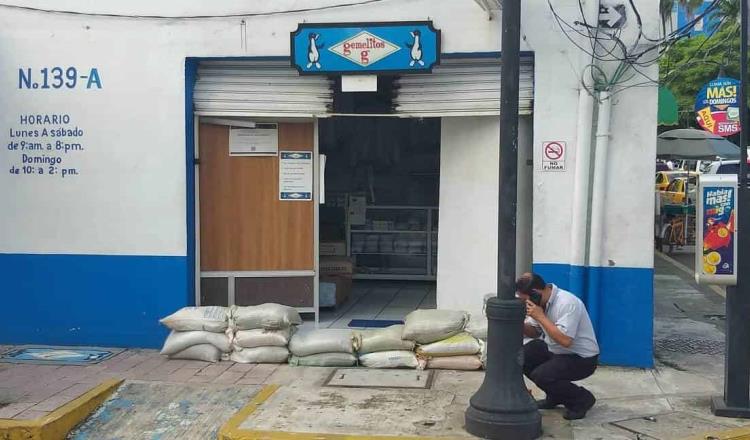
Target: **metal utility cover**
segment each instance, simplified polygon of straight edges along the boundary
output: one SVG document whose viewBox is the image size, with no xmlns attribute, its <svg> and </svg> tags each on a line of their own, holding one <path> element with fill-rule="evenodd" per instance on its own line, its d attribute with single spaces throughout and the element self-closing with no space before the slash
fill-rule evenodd
<svg viewBox="0 0 750 440">
<path fill-rule="evenodd" d="M 652 416 L 629 419 L 610 423 L 613 425 L 631 432 L 645 436 L 652 439 L 663 440 L 685 437 L 699 433 L 717 430 L 724 430 L 731 427 L 697 417 L 693 414 L 682 412 L 671 412 L 673 413 L 657 414 Z"/>
<path fill-rule="evenodd" d="M 421 389 L 430 389 L 432 382 L 433 372 L 429 371 L 386 369 L 345 368 L 335 370 L 325 383 L 326 386 L 337 387 L 368 388 L 398 388 Z"/>
</svg>

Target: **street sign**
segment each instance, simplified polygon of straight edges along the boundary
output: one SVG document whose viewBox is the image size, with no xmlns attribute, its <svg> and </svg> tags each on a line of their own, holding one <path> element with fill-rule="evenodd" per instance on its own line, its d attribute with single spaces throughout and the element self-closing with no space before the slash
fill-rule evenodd
<svg viewBox="0 0 750 440">
<path fill-rule="evenodd" d="M 624 4 L 619 4 L 615 5 L 600 5 L 598 22 L 600 27 L 608 29 L 619 29 L 625 26 L 627 20 L 626 7 Z"/>
<path fill-rule="evenodd" d="M 440 62 L 440 31 L 435 29 L 431 21 L 371 23 L 302 23 L 291 35 L 291 64 L 302 74 L 407 73 L 422 73 L 429 72 Z"/>
<path fill-rule="evenodd" d="M 542 171 L 565 171 L 566 142 L 562 141 L 548 141 L 542 143 Z"/>
</svg>

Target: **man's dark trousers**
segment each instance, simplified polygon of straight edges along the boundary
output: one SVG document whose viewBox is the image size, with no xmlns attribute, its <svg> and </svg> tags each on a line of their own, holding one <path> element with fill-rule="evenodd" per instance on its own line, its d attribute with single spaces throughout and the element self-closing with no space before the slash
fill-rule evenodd
<svg viewBox="0 0 750 440">
<path fill-rule="evenodd" d="M 598 356 L 584 358 L 574 354 L 554 354 L 550 352 L 547 345 L 543 340 L 537 339 L 524 344 L 524 361 L 523 370 L 525 375 L 546 393 L 548 402 L 564 405 L 568 410 L 575 411 L 588 408 L 593 402 L 594 397 L 589 391 L 582 387 L 576 385 L 571 382 L 584 379 L 592 375 L 597 368 Z"/>
</svg>

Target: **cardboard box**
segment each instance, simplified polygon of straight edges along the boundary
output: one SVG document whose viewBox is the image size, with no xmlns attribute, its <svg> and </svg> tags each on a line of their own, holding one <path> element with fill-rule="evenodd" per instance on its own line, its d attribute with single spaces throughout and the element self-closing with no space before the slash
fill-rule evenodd
<svg viewBox="0 0 750 440">
<path fill-rule="evenodd" d="M 321 275 L 319 289 L 319 307 L 335 307 L 345 302 L 348 298 L 351 292 L 352 284 L 352 280 L 351 276 L 343 276 L 329 275 L 325 276 Z"/>
<path fill-rule="evenodd" d="M 332 241 L 330 242 L 321 242 L 319 246 L 319 256 L 346 256 L 346 241 Z"/>
<path fill-rule="evenodd" d="M 351 259 L 347 257 L 320 257 L 319 270 L 321 276 L 330 275 L 347 275 L 351 277 L 353 270 L 353 264 Z"/>
</svg>

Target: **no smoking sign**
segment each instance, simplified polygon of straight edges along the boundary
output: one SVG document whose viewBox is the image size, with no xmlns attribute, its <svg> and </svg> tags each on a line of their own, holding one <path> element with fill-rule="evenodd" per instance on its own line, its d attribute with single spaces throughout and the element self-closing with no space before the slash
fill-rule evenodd
<svg viewBox="0 0 750 440">
<path fill-rule="evenodd" d="M 547 141 L 542 143 L 542 171 L 565 171 L 565 160 L 567 147 L 566 146 L 566 142 L 562 141 Z"/>
</svg>

